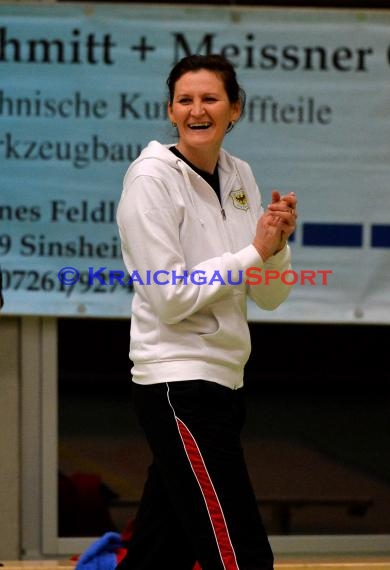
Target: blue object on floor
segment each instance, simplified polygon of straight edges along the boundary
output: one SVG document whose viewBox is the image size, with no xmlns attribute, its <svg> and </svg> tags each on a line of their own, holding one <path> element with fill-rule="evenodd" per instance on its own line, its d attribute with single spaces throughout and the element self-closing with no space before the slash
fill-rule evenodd
<svg viewBox="0 0 390 570">
<path fill-rule="evenodd" d="M 116 551 L 123 546 L 121 534 L 113 532 L 108 532 L 88 547 L 79 558 L 76 566 L 76 570 L 114 570 L 117 564 L 117 560 Z"/>
</svg>

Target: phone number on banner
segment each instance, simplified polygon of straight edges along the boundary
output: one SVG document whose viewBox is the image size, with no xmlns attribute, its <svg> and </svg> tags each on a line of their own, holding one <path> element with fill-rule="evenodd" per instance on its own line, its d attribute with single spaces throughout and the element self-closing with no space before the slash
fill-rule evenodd
<svg viewBox="0 0 390 570">
<path fill-rule="evenodd" d="M 37 270 L 26 270 L 16 269 L 8 270 L 1 267 L 3 289 L 17 291 L 21 290 L 31 292 L 61 292 L 68 298 L 75 292 L 83 294 L 90 293 L 111 293 L 123 289 L 129 293 L 133 292 L 133 285 L 124 286 L 122 280 L 111 280 L 111 283 L 106 279 L 104 273 L 101 273 L 101 281 L 91 280 L 90 272 L 77 272 L 77 279 L 72 282 L 64 282 L 58 272 L 51 270 L 41 272 Z M 129 283 L 131 278 L 127 278 L 125 282 Z"/>
</svg>

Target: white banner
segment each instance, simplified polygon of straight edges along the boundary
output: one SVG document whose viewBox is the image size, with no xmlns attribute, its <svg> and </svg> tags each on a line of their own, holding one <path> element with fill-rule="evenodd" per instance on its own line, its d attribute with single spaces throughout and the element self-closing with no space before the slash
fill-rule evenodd
<svg viewBox="0 0 390 570">
<path fill-rule="evenodd" d="M 244 118 L 226 139 L 225 148 L 251 163 L 266 204 L 273 188 L 296 192 L 299 202 L 299 223 L 292 245 L 296 283 L 288 300 L 275 312 L 265 313 L 249 305 L 250 320 L 380 323 L 390 323 L 390 13 L 377 11 L 288 10 L 232 7 L 81 5 L 22 6 L 1 4 L 0 9 L 0 147 L 1 178 L 0 201 L 0 255 L 5 299 L 4 314 L 129 317 L 132 290 L 122 264 L 115 212 L 127 166 L 151 139 L 174 143 L 174 133 L 166 117 L 166 77 L 173 63 L 187 54 L 221 52 L 235 64 L 240 82 L 248 94 Z"/>
</svg>

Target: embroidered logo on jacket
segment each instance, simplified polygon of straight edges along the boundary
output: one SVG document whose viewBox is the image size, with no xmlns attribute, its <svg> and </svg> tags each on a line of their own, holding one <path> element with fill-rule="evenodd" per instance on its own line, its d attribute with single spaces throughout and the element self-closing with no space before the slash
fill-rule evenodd
<svg viewBox="0 0 390 570">
<path fill-rule="evenodd" d="M 248 210 L 249 208 L 248 200 L 244 190 L 243 189 L 239 189 L 237 190 L 232 190 L 230 193 L 231 199 L 232 197 L 233 205 L 237 208 L 243 210 Z"/>
</svg>

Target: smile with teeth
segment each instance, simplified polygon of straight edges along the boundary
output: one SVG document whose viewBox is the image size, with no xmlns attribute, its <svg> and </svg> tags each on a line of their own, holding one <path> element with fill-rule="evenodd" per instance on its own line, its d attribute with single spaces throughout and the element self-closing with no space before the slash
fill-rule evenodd
<svg viewBox="0 0 390 570">
<path fill-rule="evenodd" d="M 208 122 L 200 122 L 198 123 L 194 123 L 187 125 L 192 129 L 206 129 L 210 127 L 212 123 Z"/>
</svg>

